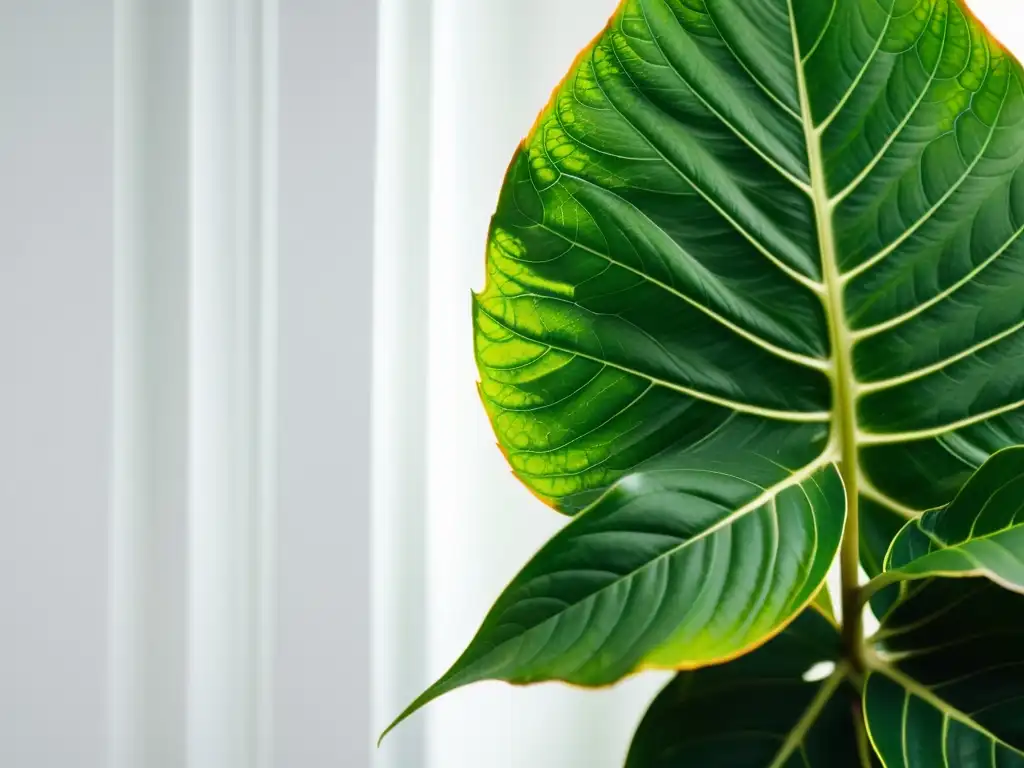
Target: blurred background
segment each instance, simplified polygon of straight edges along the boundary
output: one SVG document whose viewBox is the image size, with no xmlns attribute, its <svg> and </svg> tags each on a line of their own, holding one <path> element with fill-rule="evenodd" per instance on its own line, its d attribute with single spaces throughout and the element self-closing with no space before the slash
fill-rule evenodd
<svg viewBox="0 0 1024 768">
<path fill-rule="evenodd" d="M 451 694 L 407 722 L 377 751 L 375 734 L 461 652 L 501 587 L 563 520 L 522 489 L 507 470 L 476 397 L 469 318 L 469 291 L 482 285 L 485 231 L 508 159 L 574 56 L 600 29 L 617 2 L 607 0 L 0 0 L 0 570 L 0 766 L 15 768 L 478 768 L 617 768 L 646 703 L 665 678 L 652 674 L 597 693 L 550 685 L 524 689 L 486 683 Z M 1010 48 L 1024 53 L 1024 16 L 1017 0 L 973 0 L 974 10 Z"/>
</svg>

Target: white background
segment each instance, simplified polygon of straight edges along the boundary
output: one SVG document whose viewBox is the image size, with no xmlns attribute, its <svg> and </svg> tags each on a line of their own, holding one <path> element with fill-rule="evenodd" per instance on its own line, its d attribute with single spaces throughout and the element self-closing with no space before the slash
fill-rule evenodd
<svg viewBox="0 0 1024 768">
<path fill-rule="evenodd" d="M 280 768 L 383 766 L 397 768 L 613 768 L 619 765 L 630 732 L 657 680 L 640 678 L 610 691 L 586 693 L 555 685 L 524 689 L 485 683 L 453 694 L 419 715 L 376 752 L 372 734 L 419 686 L 441 673 L 463 647 L 501 586 L 562 521 L 517 485 L 504 466 L 476 400 L 468 321 L 469 290 L 481 286 L 486 224 L 510 153 L 578 49 L 596 33 L 615 4 L 608 0 L 382 0 L 386 10 L 416 15 L 419 24 L 405 30 L 410 45 L 394 46 L 395 18 L 378 26 L 372 0 L 281 0 L 280 138 L 281 396 L 274 754 Z M 113 395 L 114 8 L 108 0 L 0 0 L 0 516 L 0 765 L 12 768 L 99 768 L 105 764 L 109 629 L 108 575 Z M 377 456 L 389 456 L 419 482 L 405 489 L 392 471 L 378 472 L 374 481 L 378 561 L 373 592 L 377 632 L 370 641 L 370 407 L 374 409 Z M 1017 0 L 974 0 L 978 14 L 1009 47 L 1024 53 L 1024 15 Z M 375 394 L 418 409 L 422 420 L 388 421 L 399 409 L 371 401 L 371 338 L 378 342 Z M 371 329 L 372 269 L 396 281 L 377 288 L 376 328 Z M 414 377 L 381 382 L 390 365 L 406 365 Z M 377 94 L 377 70 L 383 83 L 411 86 Z M 382 246 L 373 264 L 373 232 Z"/>
</svg>

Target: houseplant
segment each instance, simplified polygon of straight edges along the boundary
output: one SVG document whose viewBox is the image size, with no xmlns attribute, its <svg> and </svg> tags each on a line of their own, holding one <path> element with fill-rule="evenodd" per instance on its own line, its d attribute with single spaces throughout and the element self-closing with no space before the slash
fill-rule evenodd
<svg viewBox="0 0 1024 768">
<path fill-rule="evenodd" d="M 1024 72 L 957 0 L 624 0 L 605 29 L 578 59 L 512 160 L 490 229 L 487 284 L 472 306 L 482 399 L 513 470 L 536 495 L 572 518 L 513 579 L 458 662 L 399 718 L 448 691 L 482 679 L 603 686 L 647 669 L 678 669 L 678 676 L 651 705 L 627 758 L 626 766 L 1024 766 L 1024 448 L 1024 335 Z M 842 578 L 838 621 L 823 584 L 836 561 Z M 869 637 L 862 621 L 868 601 L 882 623 Z"/>
</svg>

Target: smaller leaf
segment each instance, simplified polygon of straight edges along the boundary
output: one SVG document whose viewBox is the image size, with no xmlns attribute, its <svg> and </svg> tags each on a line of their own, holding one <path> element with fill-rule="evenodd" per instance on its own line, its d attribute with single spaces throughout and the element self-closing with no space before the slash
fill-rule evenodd
<svg viewBox="0 0 1024 768">
<path fill-rule="evenodd" d="M 876 639 L 883 662 L 876 662 L 865 686 L 864 707 L 872 742 L 888 768 L 992 768 L 1024 768 L 1024 620 L 1024 596 L 1003 589 L 986 579 L 937 579 L 916 586 L 887 616 Z"/>
<path fill-rule="evenodd" d="M 823 663 L 836 662 L 841 651 L 838 632 L 834 624 L 812 607 L 803 613 L 784 632 L 754 653 L 728 664 L 680 674 L 656 697 L 636 733 L 625 768 L 678 768 L 682 766 L 714 766 L 742 768 L 860 768 L 865 764 L 858 756 L 858 726 L 860 719 L 853 687 L 848 684 L 843 666 L 822 679 L 807 681 L 804 674 Z"/>
<path fill-rule="evenodd" d="M 819 590 L 838 551 L 845 521 L 845 494 L 835 466 L 823 461 L 793 472 L 763 458 L 759 464 L 737 449 L 732 456 L 761 471 L 756 481 L 739 478 L 727 462 L 701 469 L 676 467 L 631 474 L 556 534 L 514 579 L 499 598 L 460 660 L 400 716 L 393 727 L 436 697 L 483 679 L 523 684 L 557 680 L 581 686 L 605 686 L 644 669 L 690 669 L 723 662 L 752 651 L 780 631 L 810 603 Z"/>
<path fill-rule="evenodd" d="M 886 558 L 885 573 L 871 583 L 870 592 L 896 582 L 935 577 L 986 577 L 1008 589 L 1024 593 L 1024 447 L 1015 447 L 1000 451 L 987 460 L 967 482 L 951 503 L 945 507 L 927 512 L 906 524 L 894 540 Z"/>
</svg>

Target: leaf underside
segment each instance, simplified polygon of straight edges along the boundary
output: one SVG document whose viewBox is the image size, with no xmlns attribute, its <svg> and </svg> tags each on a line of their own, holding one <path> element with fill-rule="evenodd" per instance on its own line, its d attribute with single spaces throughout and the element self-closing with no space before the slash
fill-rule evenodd
<svg viewBox="0 0 1024 768">
<path fill-rule="evenodd" d="M 1024 509 L 1024 448 L 1014 447 L 997 452 L 980 467 L 947 506 L 927 512 L 906 524 L 893 541 L 885 561 L 885 572 L 868 586 L 869 590 L 885 585 L 895 600 L 874 640 L 881 663 L 875 662 L 864 690 L 864 707 L 873 742 L 889 768 L 1000 766 L 1018 768 L 1024 765 L 1024 542 L 1020 518 Z"/>
<path fill-rule="evenodd" d="M 871 673 L 864 691 L 864 707 L 872 741 L 888 768 L 1024 768 L 1024 605 L 1024 596 L 1004 589 L 984 578 L 967 579 L 941 579 L 913 584 L 909 595 L 894 608 L 886 618 L 879 635 L 880 644 L 890 660 L 891 670 Z"/>
<path fill-rule="evenodd" d="M 732 664 L 681 673 L 657 696 L 636 732 L 625 768 L 678 768 L 685 766 L 812 768 L 863 768 L 857 747 L 859 713 L 853 689 L 839 672 L 813 683 L 802 679 L 815 665 L 838 660 L 840 640 L 835 626 L 811 608 L 794 621 L 783 633 L 755 652 Z"/>
<path fill-rule="evenodd" d="M 739 656 L 779 633 L 813 599 L 838 548 L 845 520 L 845 490 L 862 509 L 864 567 L 877 574 L 893 534 L 919 511 L 942 505 L 993 451 L 1024 441 L 1024 240 L 1024 101 L 1020 66 L 953 0 L 624 0 L 603 33 L 582 53 L 512 160 L 490 228 L 486 285 L 472 304 L 480 390 L 497 438 L 515 473 L 534 493 L 574 519 L 511 581 L 461 660 L 402 716 L 454 687 L 490 677 L 520 683 L 552 679 L 597 686 L 650 667 L 689 669 Z"/>
</svg>

